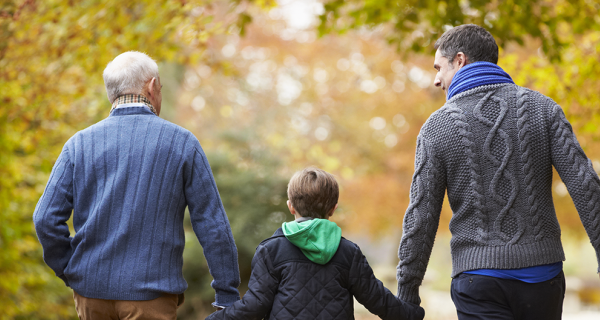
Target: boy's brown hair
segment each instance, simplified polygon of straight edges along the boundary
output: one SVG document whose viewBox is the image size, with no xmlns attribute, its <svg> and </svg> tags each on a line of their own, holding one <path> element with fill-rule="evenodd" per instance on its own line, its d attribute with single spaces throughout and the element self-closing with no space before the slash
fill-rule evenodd
<svg viewBox="0 0 600 320">
<path fill-rule="evenodd" d="M 290 201 L 293 207 L 300 216 L 325 219 L 338 202 L 339 194 L 339 189 L 337 181 L 333 175 L 323 170 L 313 167 L 309 167 L 295 173 L 289 181 L 287 193 Z"/>
</svg>

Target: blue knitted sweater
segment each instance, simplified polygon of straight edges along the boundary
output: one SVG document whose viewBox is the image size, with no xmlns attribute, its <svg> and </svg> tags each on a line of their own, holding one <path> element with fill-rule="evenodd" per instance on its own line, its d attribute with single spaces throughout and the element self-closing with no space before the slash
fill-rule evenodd
<svg viewBox="0 0 600 320">
<path fill-rule="evenodd" d="M 115 109 L 108 118 L 76 134 L 68 140 L 54 166 L 45 190 L 38 203 L 33 216 L 37 234 L 44 251 L 44 260 L 66 284 L 84 297 L 117 300 L 152 300 L 165 293 L 178 294 L 186 290 L 187 284 L 182 274 L 183 252 L 185 241 L 183 222 L 186 205 L 188 207 L 193 229 L 203 248 L 213 280 L 212 285 L 216 292 L 216 304 L 228 306 L 239 299 L 238 286 L 240 282 L 236 248 L 227 217 L 223 207 L 206 157 L 198 141 L 191 132 L 158 117 L 144 106 Z M 70 237 L 66 222 L 73 212 L 75 235 Z"/>
</svg>

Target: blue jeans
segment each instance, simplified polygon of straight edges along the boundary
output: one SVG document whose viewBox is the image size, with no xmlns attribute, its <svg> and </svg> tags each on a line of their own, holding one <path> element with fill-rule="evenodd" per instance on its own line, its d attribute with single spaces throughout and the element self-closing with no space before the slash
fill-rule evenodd
<svg viewBox="0 0 600 320">
<path fill-rule="evenodd" d="M 565 288 L 565 280 L 562 270 L 555 278 L 539 283 L 527 283 L 516 280 L 503 279 L 479 275 L 460 274 L 452 280 L 451 289 L 451 297 L 456 307 L 459 320 L 536 320 L 541 319 L 548 320 L 561 319 Z"/>
</svg>

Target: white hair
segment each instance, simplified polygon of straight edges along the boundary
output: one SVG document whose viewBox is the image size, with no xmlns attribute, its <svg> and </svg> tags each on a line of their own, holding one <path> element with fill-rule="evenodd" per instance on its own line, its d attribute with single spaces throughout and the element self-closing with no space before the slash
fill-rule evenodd
<svg viewBox="0 0 600 320">
<path fill-rule="evenodd" d="M 103 76 L 108 98 L 111 103 L 118 97 L 124 94 L 141 94 L 145 85 L 150 79 L 159 77 L 158 66 L 154 60 L 144 53 L 135 51 L 128 51 L 117 56 L 113 61 L 109 62 L 104 71 Z"/>
</svg>

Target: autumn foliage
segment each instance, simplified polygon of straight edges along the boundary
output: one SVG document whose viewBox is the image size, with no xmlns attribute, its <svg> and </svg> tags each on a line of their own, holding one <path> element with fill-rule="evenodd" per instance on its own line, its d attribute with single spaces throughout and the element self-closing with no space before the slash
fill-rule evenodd
<svg viewBox="0 0 600 320">
<path fill-rule="evenodd" d="M 324 5 L 308 0 L 308 23 L 296 22 L 289 14 L 302 15 L 292 2 L 250 1 L 182 1 L 17 0 L 0 3 L 0 222 L 0 319 L 24 318 L 55 319 L 74 318 L 71 293 L 46 265 L 30 219 L 54 162 L 65 141 L 76 132 L 106 117 L 110 106 L 105 96 L 101 74 L 107 63 L 124 50 L 144 51 L 158 61 L 165 90 L 162 116 L 194 132 L 209 156 L 240 252 L 240 269 L 246 283 L 254 247 L 291 216 L 286 210 L 286 182 L 294 171 L 313 164 L 338 176 L 341 186 L 340 210 L 332 217 L 349 233 L 362 233 L 374 237 L 399 237 L 413 169 L 415 140 L 420 128 L 431 113 L 445 103 L 445 94 L 433 85 L 433 43 L 449 26 L 475 22 L 488 28 L 501 45 L 500 64 L 518 84 L 546 93 L 563 107 L 586 153 L 600 170 L 600 94 L 600 5 L 594 1 L 573 0 L 521 1 L 326 1 Z M 187 242 L 184 273 L 190 285 L 180 317 L 192 317 L 211 311 L 210 279 L 198 244 Z M 555 202 L 561 225 L 569 236 L 585 236 L 570 198 L 555 174 Z M 439 232 L 446 232 L 452 210 L 445 204 Z"/>
</svg>

